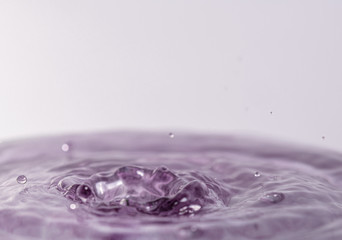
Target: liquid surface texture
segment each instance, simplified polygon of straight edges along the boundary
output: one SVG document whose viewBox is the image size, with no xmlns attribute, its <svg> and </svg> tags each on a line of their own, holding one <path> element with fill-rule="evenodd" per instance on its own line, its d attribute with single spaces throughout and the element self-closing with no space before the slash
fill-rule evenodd
<svg viewBox="0 0 342 240">
<path fill-rule="evenodd" d="M 293 239 L 342 239 L 342 155 L 338 152 L 313 149 L 233 136 L 184 134 L 177 133 L 112 132 L 108 133 L 73 135 L 6 142 L 0 143 L 0 239 L 111 239 L 116 240 L 155 239 L 274 239 L 278 240 Z"/>
</svg>

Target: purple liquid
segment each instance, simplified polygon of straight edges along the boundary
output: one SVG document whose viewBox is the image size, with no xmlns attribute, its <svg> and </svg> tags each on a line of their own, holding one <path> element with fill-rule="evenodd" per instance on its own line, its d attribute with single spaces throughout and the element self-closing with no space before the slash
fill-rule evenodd
<svg viewBox="0 0 342 240">
<path fill-rule="evenodd" d="M 145 239 L 308 239 L 342 239 L 342 154 L 331 151 L 316 150 L 229 136 L 187 135 L 178 134 L 171 137 L 167 134 L 135 133 L 125 133 L 117 132 L 24 140 L 16 142 L 2 143 L 0 149 L 0 239 Z"/>
</svg>

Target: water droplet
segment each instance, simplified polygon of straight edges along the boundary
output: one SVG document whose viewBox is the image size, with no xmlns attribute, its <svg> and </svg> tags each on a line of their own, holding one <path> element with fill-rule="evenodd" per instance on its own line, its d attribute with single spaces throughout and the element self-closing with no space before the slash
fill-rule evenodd
<svg viewBox="0 0 342 240">
<path fill-rule="evenodd" d="M 261 198 L 261 201 L 269 203 L 275 203 L 273 204 L 281 202 L 285 197 L 283 193 L 274 192 L 270 192 L 272 193 L 269 193 L 265 195 Z"/>
<path fill-rule="evenodd" d="M 325 140 L 325 136 L 322 136 L 322 140 Z"/>
<path fill-rule="evenodd" d="M 20 184 L 25 184 L 27 181 L 27 177 L 23 175 L 21 175 L 17 177 L 17 182 Z"/>
<path fill-rule="evenodd" d="M 71 204 L 69 205 L 71 206 L 69 206 L 71 210 L 75 210 L 77 207 L 77 205 L 73 203 Z"/>
<path fill-rule="evenodd" d="M 69 144 L 65 143 L 63 144 L 62 144 L 61 149 L 63 152 L 67 152 L 71 149 L 70 148 Z"/>
<path fill-rule="evenodd" d="M 256 171 L 254 174 L 255 177 L 260 177 L 261 176 L 260 172 Z"/>
<path fill-rule="evenodd" d="M 174 138 L 175 137 L 174 133 L 170 132 L 169 135 L 170 138 Z"/>
<path fill-rule="evenodd" d="M 273 113 L 271 110 L 270 112 L 271 116 Z"/>
</svg>

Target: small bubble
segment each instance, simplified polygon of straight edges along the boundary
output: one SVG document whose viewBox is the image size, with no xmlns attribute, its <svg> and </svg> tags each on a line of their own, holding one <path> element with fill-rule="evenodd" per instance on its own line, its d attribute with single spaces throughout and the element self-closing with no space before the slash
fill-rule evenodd
<svg viewBox="0 0 342 240">
<path fill-rule="evenodd" d="M 17 182 L 20 184 L 25 184 L 27 181 L 27 177 L 23 175 L 21 175 L 17 177 Z"/>
<path fill-rule="evenodd" d="M 260 177 L 261 176 L 260 171 L 259 173 L 258 171 L 254 173 L 255 178 L 256 177 Z"/>
<path fill-rule="evenodd" d="M 77 208 L 76 204 L 72 203 L 73 204 L 69 204 L 71 205 L 69 206 L 71 210 L 75 210 Z"/>
<path fill-rule="evenodd" d="M 63 144 L 62 144 L 61 149 L 63 152 L 67 152 L 71 149 L 70 148 L 69 144 L 65 143 Z"/>
<path fill-rule="evenodd" d="M 273 113 L 271 110 L 270 112 L 271 116 Z"/>
<path fill-rule="evenodd" d="M 325 136 L 322 136 L 322 140 L 325 140 Z"/>
<path fill-rule="evenodd" d="M 182 202 L 186 202 L 188 199 L 185 197 L 184 197 L 179 201 Z"/>
<path fill-rule="evenodd" d="M 281 202 L 285 197 L 283 193 L 274 192 L 270 192 L 272 193 L 269 193 L 265 195 L 261 198 L 261 201 L 271 203 L 275 203 L 273 204 Z"/>
<path fill-rule="evenodd" d="M 170 138 L 174 138 L 175 137 L 174 133 L 170 132 L 169 135 Z"/>
</svg>

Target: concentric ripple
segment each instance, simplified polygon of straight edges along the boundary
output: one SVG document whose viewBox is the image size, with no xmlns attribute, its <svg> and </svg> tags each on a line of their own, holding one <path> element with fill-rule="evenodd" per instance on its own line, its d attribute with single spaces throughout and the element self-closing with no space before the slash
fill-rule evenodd
<svg viewBox="0 0 342 240">
<path fill-rule="evenodd" d="M 309 149 L 232 136 L 188 135 L 180 133 L 169 134 L 113 132 L 97 134 L 66 136 L 35 139 L 0 144 L 0 239 L 115 239 L 119 240 L 144 239 L 273 239 L 279 240 L 292 239 L 322 239 L 333 240 L 342 239 L 342 154 L 331 151 Z"/>
</svg>

